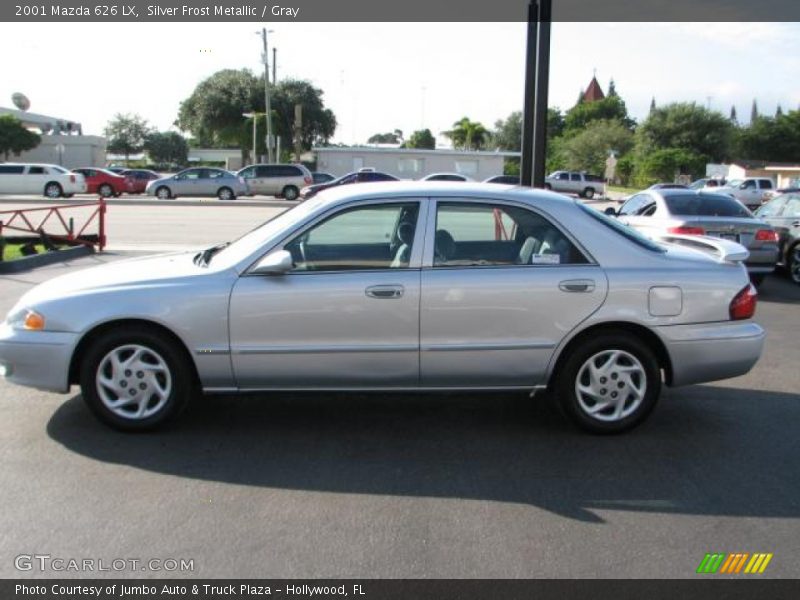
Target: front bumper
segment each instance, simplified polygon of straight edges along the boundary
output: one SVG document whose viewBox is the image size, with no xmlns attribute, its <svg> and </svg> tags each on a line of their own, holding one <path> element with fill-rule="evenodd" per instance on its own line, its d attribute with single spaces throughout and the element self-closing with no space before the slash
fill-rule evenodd
<svg viewBox="0 0 800 600">
<path fill-rule="evenodd" d="M 664 342 L 672 364 L 671 386 L 678 386 L 713 381 L 739 376 L 749 372 L 761 356 L 766 333 L 757 323 L 749 321 L 686 325 L 666 326 L 657 328 L 658 333 Z"/>
<path fill-rule="evenodd" d="M 0 327 L 0 371 L 9 382 L 42 390 L 64 393 L 69 392 L 68 373 L 72 352 L 78 340 L 78 334 L 58 332 L 14 330 L 5 321 Z"/>
</svg>

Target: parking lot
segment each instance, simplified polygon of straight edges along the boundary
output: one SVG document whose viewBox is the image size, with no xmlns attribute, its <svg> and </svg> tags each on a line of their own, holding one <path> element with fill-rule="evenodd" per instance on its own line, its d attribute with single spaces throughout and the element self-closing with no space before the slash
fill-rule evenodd
<svg viewBox="0 0 800 600">
<path fill-rule="evenodd" d="M 292 578 L 297 577 L 692 577 L 705 552 L 769 552 L 775 554 L 764 577 L 799 577 L 800 540 L 800 370 L 800 287 L 775 274 L 763 283 L 756 319 L 769 333 L 763 357 L 749 375 L 717 383 L 667 390 L 652 418 L 634 432 L 613 438 L 579 434 L 543 397 L 521 394 L 373 395 L 363 394 L 285 394 L 198 398 L 174 429 L 146 435 L 123 435 L 98 424 L 84 406 L 76 388 L 66 397 L 0 383 L 0 501 L 6 509 L 0 516 L 0 576 L 8 577 L 42 576 L 15 570 L 14 556 L 37 553 L 66 558 L 192 559 L 195 570 L 179 576 Z M 112 202 L 108 209 L 109 252 L 0 279 L 0 310 L 4 315 L 20 295 L 38 282 L 84 267 L 154 251 L 198 247 L 235 238 L 286 207 L 285 203 L 255 200 L 250 202 Z M 130 571 L 95 575 L 168 576 L 176 573 Z"/>
</svg>

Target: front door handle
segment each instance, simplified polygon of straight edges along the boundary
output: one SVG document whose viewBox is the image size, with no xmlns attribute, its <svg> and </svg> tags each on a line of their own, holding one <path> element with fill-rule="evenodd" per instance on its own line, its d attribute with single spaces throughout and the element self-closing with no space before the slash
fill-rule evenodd
<svg viewBox="0 0 800 600">
<path fill-rule="evenodd" d="M 559 290 L 566 292 L 592 292 L 595 288 L 595 283 L 593 280 L 583 279 L 576 279 L 572 280 L 564 280 L 559 283 Z"/>
<path fill-rule="evenodd" d="M 404 287 L 401 285 L 377 285 L 366 288 L 365 292 L 368 297 L 379 299 L 397 299 L 402 297 L 404 293 Z"/>
</svg>

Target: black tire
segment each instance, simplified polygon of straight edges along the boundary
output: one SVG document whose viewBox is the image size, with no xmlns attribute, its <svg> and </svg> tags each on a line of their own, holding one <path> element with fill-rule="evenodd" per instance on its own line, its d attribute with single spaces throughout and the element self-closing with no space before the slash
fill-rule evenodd
<svg viewBox="0 0 800 600">
<path fill-rule="evenodd" d="M 217 197 L 221 200 L 235 200 L 236 196 L 231 188 L 227 187 L 221 187 L 217 193 Z"/>
<path fill-rule="evenodd" d="M 289 201 L 293 201 L 297 199 L 299 195 L 299 191 L 297 187 L 293 186 L 287 186 L 283 188 L 281 195 L 285 200 Z"/>
<path fill-rule="evenodd" d="M 551 184 L 547 183 L 544 184 L 544 189 L 547 190 L 552 190 L 552 188 Z"/>
<path fill-rule="evenodd" d="M 615 434 L 629 430 L 644 421 L 656 405 L 661 390 L 661 373 L 658 361 L 653 351 L 639 339 L 624 331 L 605 331 L 574 346 L 560 369 L 554 386 L 561 408 L 574 423 L 586 431 L 599 434 Z M 609 385 L 597 391 L 609 394 L 605 405 L 598 401 L 595 406 L 618 405 L 616 393 L 625 393 L 622 414 L 618 417 L 613 416 L 614 408 L 597 410 L 599 416 L 594 416 L 586 409 L 587 398 L 583 393 L 580 399 L 577 391 L 579 375 L 585 385 L 592 386 L 591 382 L 586 380 L 591 375 L 585 370 L 591 359 L 602 357 L 605 352 L 621 351 L 620 362 L 631 364 L 628 357 L 637 359 L 642 373 L 634 375 L 637 384 L 644 389 L 641 400 L 632 399 L 628 384 L 620 374 L 626 372 L 613 369 L 606 373 L 608 379 L 598 378 L 597 385 Z M 614 386 L 622 388 L 622 392 L 615 390 Z M 617 363 L 617 368 L 626 369 Z"/>
<path fill-rule="evenodd" d="M 796 284 L 800 285 L 800 243 L 796 243 L 791 247 L 787 251 L 785 264 L 787 273 L 790 279 Z"/>
<path fill-rule="evenodd" d="M 59 183 L 55 182 L 48 182 L 44 188 L 43 194 L 45 197 L 53 199 L 63 197 L 63 189 Z"/>
<path fill-rule="evenodd" d="M 111 185 L 107 184 L 103 184 L 97 189 L 100 195 L 105 198 L 109 198 L 115 195 L 114 190 Z"/>
<path fill-rule="evenodd" d="M 587 199 L 591 199 L 595 196 L 595 192 L 594 188 L 588 187 L 587 188 L 583 190 L 582 197 L 583 197 Z"/>
<path fill-rule="evenodd" d="M 174 197 L 170 189 L 166 186 L 160 186 L 155 192 L 155 196 L 159 199 L 170 199 Z"/>
<path fill-rule="evenodd" d="M 153 430 L 173 420 L 179 415 L 199 389 L 194 369 L 184 349 L 166 335 L 158 331 L 139 327 L 125 326 L 106 332 L 93 341 L 81 358 L 79 376 L 83 399 L 96 417 L 103 423 L 121 431 L 134 432 Z M 112 380 L 113 371 L 109 371 L 110 363 L 106 364 L 106 358 L 113 352 L 127 352 L 129 346 L 142 347 L 142 360 L 155 363 L 152 357 L 160 358 L 166 367 L 165 371 L 144 372 L 126 370 L 118 375 L 122 380 L 113 382 L 121 385 L 125 381 L 125 389 L 139 394 L 138 387 L 145 384 L 149 377 L 164 377 L 169 383 L 169 393 L 163 401 L 152 395 L 141 397 L 156 411 L 141 417 L 123 414 L 129 410 L 121 407 L 116 412 L 106 404 L 99 390 L 98 373 L 101 368 L 105 368 L 107 377 Z M 107 388 L 104 392 L 107 400 L 110 394 Z M 127 406 L 132 412 L 137 406 Z M 130 403 L 138 402 L 136 395 Z M 123 396 L 116 396 L 121 400 Z"/>
</svg>

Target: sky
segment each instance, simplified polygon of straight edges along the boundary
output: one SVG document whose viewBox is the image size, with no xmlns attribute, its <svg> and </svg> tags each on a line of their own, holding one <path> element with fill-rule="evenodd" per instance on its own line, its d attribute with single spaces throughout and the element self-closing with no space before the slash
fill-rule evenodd
<svg viewBox="0 0 800 600">
<path fill-rule="evenodd" d="M 364 143 L 373 133 L 428 128 L 443 142 L 441 134 L 464 115 L 489 127 L 523 105 L 525 23 L 284 23 L 270 24 L 269 45 L 277 47 L 277 78 L 307 79 L 324 91 L 324 103 L 336 113 L 338 125 L 333 142 Z M 171 129 L 181 101 L 189 96 L 197 84 L 221 68 L 247 68 L 260 73 L 261 41 L 256 23 L 69 23 L 0 23 L 0 106 L 12 107 L 11 94 L 22 91 L 32 101 L 30 111 L 81 122 L 85 134 L 99 134 L 115 113 L 138 113 L 160 130 Z M 553 23 L 549 104 L 564 110 L 572 106 L 595 72 L 604 91 L 612 77 L 633 118 L 645 119 L 653 96 L 658 104 L 692 100 L 727 114 L 735 104 L 740 121 L 748 121 L 754 97 L 762 114 L 774 114 L 778 103 L 786 110 L 800 107 L 800 23 Z"/>
</svg>

